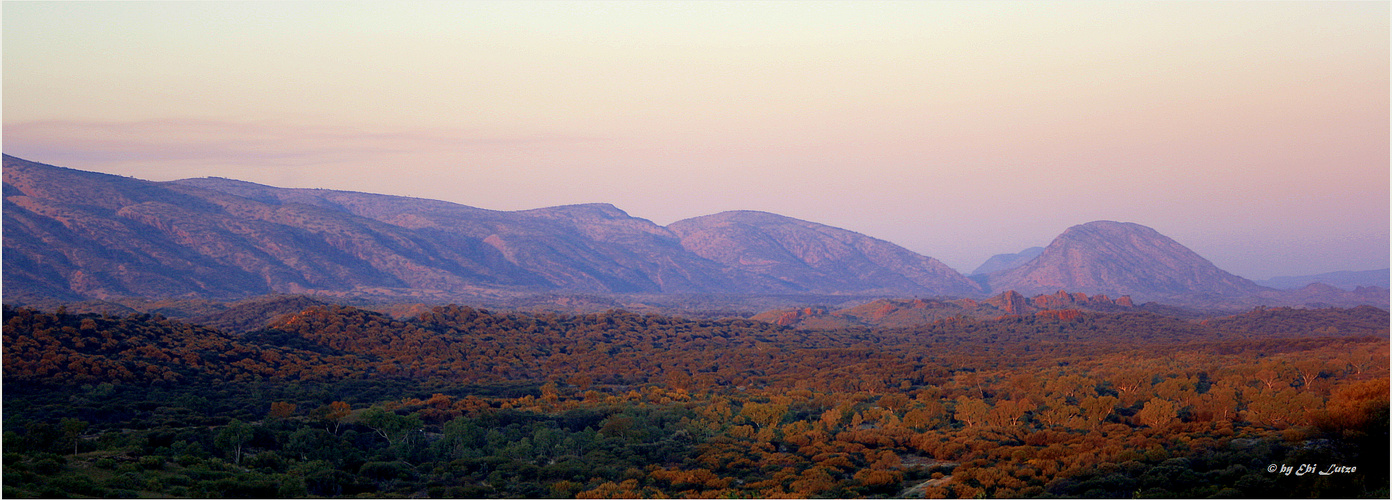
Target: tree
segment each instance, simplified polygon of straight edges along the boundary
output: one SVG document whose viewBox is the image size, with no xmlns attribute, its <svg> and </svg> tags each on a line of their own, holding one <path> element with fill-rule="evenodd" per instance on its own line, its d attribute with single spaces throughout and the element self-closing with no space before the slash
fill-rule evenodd
<svg viewBox="0 0 1392 500">
<path fill-rule="evenodd" d="M 751 402 L 744 405 L 740 413 L 754 423 L 761 429 L 771 427 L 779 423 L 786 412 L 788 408 L 786 404 L 776 404 L 772 403 L 764 404 Z"/>
<path fill-rule="evenodd" d="M 1050 398 L 1045 401 L 1046 408 L 1042 411 L 1037 412 L 1036 417 L 1039 421 L 1049 426 L 1063 426 L 1079 415 L 1080 408 L 1076 406 L 1067 404 L 1065 400 L 1061 398 Z"/>
<path fill-rule="evenodd" d="M 1141 424 L 1156 428 L 1164 428 L 1175 422 L 1178 414 L 1178 407 L 1174 402 L 1156 397 L 1146 402 L 1141 410 L 1137 412 L 1135 416 Z"/>
<path fill-rule="evenodd" d="M 373 407 L 364 411 L 360 417 L 364 425 L 372 429 L 387 440 L 389 445 L 394 445 L 400 442 L 411 432 L 421 429 L 424 425 L 417 415 L 403 416 L 379 407 Z"/>
<path fill-rule="evenodd" d="M 1331 396 L 1324 411 L 1315 413 L 1317 424 L 1326 429 L 1344 430 L 1351 429 L 1361 429 L 1378 417 L 1380 407 L 1385 424 L 1389 381 L 1386 377 L 1358 382 L 1342 387 Z"/>
<path fill-rule="evenodd" d="M 317 428 L 303 427 L 291 434 L 284 448 L 288 452 L 298 456 L 300 460 L 307 461 L 312 458 L 317 460 L 330 458 L 333 454 L 330 447 L 331 437 L 326 430 Z"/>
<path fill-rule="evenodd" d="M 1244 419 L 1251 423 L 1279 428 L 1306 423 L 1307 414 L 1317 414 L 1323 410 L 1323 399 L 1308 392 L 1300 392 L 1290 388 L 1283 388 L 1276 390 L 1262 390 L 1251 396 L 1248 402 L 1246 411 L 1240 412 Z"/>
<path fill-rule="evenodd" d="M 878 402 L 879 406 L 883 407 L 895 412 L 901 412 L 907 407 L 909 400 L 907 396 L 899 393 L 893 393 L 882 396 Z"/>
<path fill-rule="evenodd" d="M 242 447 L 253 438 L 254 431 L 250 425 L 233 418 L 215 438 L 215 444 L 220 447 L 226 449 L 230 448 L 234 454 L 234 463 L 239 464 L 242 453 Z"/>
<path fill-rule="evenodd" d="M 917 431 L 922 431 L 936 426 L 940 421 L 945 412 L 941 403 L 934 401 L 922 408 L 918 408 L 912 409 L 905 413 L 902 422 L 904 426 Z"/>
<path fill-rule="evenodd" d="M 957 403 L 954 413 L 954 418 L 959 421 L 963 422 L 967 427 L 972 427 L 984 423 L 991 410 L 991 406 L 982 400 L 965 396 L 958 396 Z"/>
<path fill-rule="evenodd" d="M 335 401 L 329 405 L 326 417 L 334 423 L 334 433 L 337 434 L 341 425 L 346 418 L 351 415 L 351 406 L 347 403 L 343 401 Z"/>
<path fill-rule="evenodd" d="M 78 446 L 80 442 L 81 434 L 88 428 L 88 423 L 84 421 L 72 418 L 63 418 L 60 422 L 60 427 L 66 439 L 72 441 L 73 445 L 73 455 L 78 454 Z"/>
<path fill-rule="evenodd" d="M 989 422 L 993 425 L 1006 427 L 1016 425 L 1021 417 L 1027 412 L 1036 409 L 1037 405 L 1027 400 L 998 400 L 989 412 L 987 416 Z"/>
<path fill-rule="evenodd" d="M 1136 368 L 1124 371 L 1112 377 L 1111 381 L 1113 385 L 1121 395 L 1121 402 L 1128 404 L 1141 399 L 1145 396 L 1146 389 L 1150 388 L 1153 375 L 1151 372 L 1143 369 Z"/>
<path fill-rule="evenodd" d="M 268 417 L 281 419 L 286 418 L 292 415 L 297 406 L 292 403 L 276 401 L 271 403 Z"/>
<path fill-rule="evenodd" d="M 1111 414 L 1119 400 L 1115 397 L 1111 396 L 1100 396 L 1098 397 L 1090 397 L 1083 399 L 1080 403 L 1080 407 L 1087 423 L 1095 427 Z"/>
<path fill-rule="evenodd" d="M 1196 408 L 1200 420 L 1230 421 L 1237 417 L 1239 404 L 1241 400 L 1240 386 L 1234 379 L 1224 379 L 1212 385 L 1209 390 L 1198 398 Z"/>
<path fill-rule="evenodd" d="M 547 383 L 541 386 L 542 398 L 545 401 L 549 403 L 554 403 L 559 400 L 559 396 L 557 384 L 553 381 L 548 381 Z"/>
</svg>

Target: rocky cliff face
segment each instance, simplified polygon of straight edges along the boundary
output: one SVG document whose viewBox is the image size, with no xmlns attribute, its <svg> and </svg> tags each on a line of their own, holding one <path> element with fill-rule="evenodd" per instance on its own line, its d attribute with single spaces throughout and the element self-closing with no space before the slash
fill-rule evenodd
<svg viewBox="0 0 1392 500">
<path fill-rule="evenodd" d="M 1225 272 L 1191 250 L 1150 228 L 1134 223 L 1099 221 L 1071 227 L 1059 236 L 1037 257 L 1022 266 L 990 274 L 987 281 L 991 290 L 1015 290 L 1025 294 L 1050 293 L 1061 289 L 1094 294 L 1131 295 L 1140 300 L 1161 300 L 1182 297 L 1206 297 L 1219 298 L 1247 296 L 1264 290 L 1251 281 Z"/>
<path fill-rule="evenodd" d="M 937 261 L 856 233 L 768 214 L 762 216 L 774 224 L 744 224 L 725 232 L 695 219 L 664 228 L 607 204 L 566 206 L 515 212 L 492 211 L 440 201 L 318 189 L 283 189 L 214 177 L 159 183 L 50 166 L 4 156 L 4 285 L 6 298 L 42 297 L 69 300 L 120 297 L 201 297 L 227 299 L 271 293 L 360 293 L 439 298 L 497 290 L 623 293 L 863 293 L 911 294 L 976 292 L 970 281 Z"/>
</svg>

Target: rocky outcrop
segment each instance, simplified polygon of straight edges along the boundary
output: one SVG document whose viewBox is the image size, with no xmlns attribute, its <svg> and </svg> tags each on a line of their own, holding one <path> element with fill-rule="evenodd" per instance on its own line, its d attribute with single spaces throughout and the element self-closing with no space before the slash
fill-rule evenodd
<svg viewBox="0 0 1392 500">
<path fill-rule="evenodd" d="M 1029 306 L 1026 298 L 1019 293 L 1013 290 L 1009 290 L 983 302 L 994 306 L 1006 314 L 1018 315 L 1024 314 Z"/>
</svg>

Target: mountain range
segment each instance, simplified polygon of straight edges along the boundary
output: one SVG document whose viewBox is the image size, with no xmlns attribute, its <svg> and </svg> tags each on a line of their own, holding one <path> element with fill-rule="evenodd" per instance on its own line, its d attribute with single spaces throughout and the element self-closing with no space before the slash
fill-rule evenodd
<svg viewBox="0 0 1392 500">
<path fill-rule="evenodd" d="M 1392 271 L 1387 268 L 1364 271 L 1342 271 L 1300 276 L 1283 276 L 1257 281 L 1260 285 L 1277 289 L 1291 289 L 1303 287 L 1311 284 L 1320 283 L 1348 290 L 1353 290 L 1361 286 L 1374 286 L 1388 289 Z"/>
<path fill-rule="evenodd" d="M 968 295 L 981 293 L 977 285 L 939 261 L 854 232 L 767 213 L 732 212 L 688 219 L 663 227 L 606 204 L 574 205 L 513 212 L 493 211 L 433 200 L 318 189 L 284 189 L 219 178 L 155 182 L 56 167 L 4 156 L 4 286 L 7 299 L 35 296 L 74 300 L 122 297 L 199 297 L 230 299 L 272 293 L 360 293 L 440 298 L 495 292 L 806 294 Z"/>
<path fill-rule="evenodd" d="M 3 283 L 6 302 L 111 299 L 126 297 L 231 300 L 276 293 L 439 301 L 549 293 L 773 296 L 790 295 L 983 298 L 1009 290 L 1033 295 L 1065 290 L 1146 300 L 1282 303 L 1282 293 L 1225 272 L 1180 244 L 1139 224 L 1099 221 L 1071 227 L 1035 256 L 1004 263 L 992 272 L 970 279 L 935 259 L 860 233 L 764 212 L 734 211 L 686 219 L 663 227 L 607 204 L 572 205 L 519 211 L 495 211 L 441 201 L 334 190 L 279 188 L 217 177 L 156 182 L 45 165 L 5 155 L 3 167 Z M 1374 305 L 1386 304 L 1385 288 L 1307 291 L 1298 299 L 1339 305 L 1373 296 Z"/>
</svg>

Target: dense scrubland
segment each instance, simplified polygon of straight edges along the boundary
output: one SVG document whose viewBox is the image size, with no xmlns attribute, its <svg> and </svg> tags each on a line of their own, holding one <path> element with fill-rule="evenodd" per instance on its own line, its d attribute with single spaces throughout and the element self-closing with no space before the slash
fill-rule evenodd
<svg viewBox="0 0 1392 500">
<path fill-rule="evenodd" d="M 1154 314 L 1051 311 L 990 319 L 952 318 L 914 327 L 801 330 L 746 319 L 698 320 L 615 311 L 582 315 L 498 313 L 461 306 L 437 307 L 405 319 L 345 306 L 315 305 L 242 335 L 144 313 L 118 316 L 4 308 L 4 496 L 143 497 L 895 497 L 1388 497 L 1388 313 L 1378 308 L 1326 309 L 1258 308 L 1242 315 L 1198 321 Z"/>
</svg>

